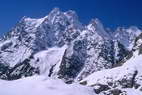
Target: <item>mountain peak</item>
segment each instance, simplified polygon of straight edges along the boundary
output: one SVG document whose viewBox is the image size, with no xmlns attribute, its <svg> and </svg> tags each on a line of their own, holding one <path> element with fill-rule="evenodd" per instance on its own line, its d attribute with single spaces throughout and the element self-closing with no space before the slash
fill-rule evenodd
<svg viewBox="0 0 142 95">
<path fill-rule="evenodd" d="M 92 19 L 87 27 L 89 31 L 90 30 L 96 32 L 100 35 L 105 38 L 107 37 L 108 39 L 110 37 L 106 31 L 105 30 L 103 25 L 99 19 L 97 17 L 96 19 Z"/>
<path fill-rule="evenodd" d="M 54 7 L 50 13 L 56 13 L 60 12 L 60 9 L 57 7 L 55 7 L 55 9 Z"/>
<path fill-rule="evenodd" d="M 78 17 L 75 11 L 71 10 L 68 11 L 64 13 L 69 19 L 78 20 Z"/>
<path fill-rule="evenodd" d="M 53 16 L 58 15 L 62 13 L 59 8 L 55 7 L 57 8 L 52 9 L 52 11 L 47 15 L 49 16 Z"/>
<path fill-rule="evenodd" d="M 134 45 L 135 39 L 141 34 L 141 30 L 134 26 L 132 26 L 128 28 L 120 27 L 118 27 L 114 34 L 115 34 L 114 37 L 114 39 L 117 39 L 120 43 L 124 45 L 125 47 L 126 48 L 131 51 Z"/>
<path fill-rule="evenodd" d="M 93 19 L 90 21 L 90 24 L 98 25 L 99 23 L 99 25 L 102 24 L 100 20 L 97 18 Z"/>
</svg>

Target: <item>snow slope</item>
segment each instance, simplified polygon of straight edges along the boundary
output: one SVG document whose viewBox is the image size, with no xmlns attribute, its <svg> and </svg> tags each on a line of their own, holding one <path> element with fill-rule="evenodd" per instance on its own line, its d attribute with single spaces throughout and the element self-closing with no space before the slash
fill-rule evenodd
<svg viewBox="0 0 142 95">
<path fill-rule="evenodd" d="M 138 91 L 140 90 L 130 89 L 125 89 L 124 91 L 128 92 L 127 93 L 127 95 L 142 95 L 142 92 Z"/>
<path fill-rule="evenodd" d="M 34 55 L 34 60 L 31 60 L 30 64 L 34 67 L 38 67 L 40 72 L 40 75 L 50 76 L 53 75 L 57 75 L 57 74 L 60 69 L 60 65 L 66 49 L 67 47 L 66 45 L 60 48 L 58 47 L 49 48 L 48 50 L 44 50 L 39 52 Z M 52 73 L 51 70 L 50 72 L 51 68 L 53 68 L 53 69 Z M 37 60 L 38 60 L 38 62 L 34 62 Z"/>
<path fill-rule="evenodd" d="M 95 95 L 92 88 L 79 85 L 80 84 L 73 84 L 69 85 L 65 84 L 62 80 L 57 79 L 57 80 L 44 77 L 45 76 L 31 76 L 33 77 L 29 77 L 13 81 L 8 81 L 0 80 L 0 95 Z"/>
</svg>

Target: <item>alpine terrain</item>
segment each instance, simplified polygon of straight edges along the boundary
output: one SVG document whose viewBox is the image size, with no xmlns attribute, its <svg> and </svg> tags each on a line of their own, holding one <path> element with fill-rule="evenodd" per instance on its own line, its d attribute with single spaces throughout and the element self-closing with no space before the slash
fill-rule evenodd
<svg viewBox="0 0 142 95">
<path fill-rule="evenodd" d="M 23 17 L 9 32 L 0 38 L 0 95 L 142 95 L 142 30 L 135 26 L 132 26 L 128 28 L 123 27 L 119 27 L 114 31 L 104 27 L 99 19 L 92 19 L 88 25 L 85 25 L 80 22 L 77 15 L 74 11 L 70 10 L 66 12 L 62 12 L 59 8 L 54 8 L 48 15 L 44 17 L 39 19 L 35 19 L 27 17 Z"/>
</svg>

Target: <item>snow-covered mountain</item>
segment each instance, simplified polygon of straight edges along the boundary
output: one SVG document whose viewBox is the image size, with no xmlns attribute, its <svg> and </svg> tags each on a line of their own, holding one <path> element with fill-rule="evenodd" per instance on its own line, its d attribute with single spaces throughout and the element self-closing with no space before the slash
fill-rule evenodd
<svg viewBox="0 0 142 95">
<path fill-rule="evenodd" d="M 34 85 L 34 78 L 38 78 L 39 80 L 35 82 L 41 82 L 45 83 L 49 81 L 59 80 L 60 79 L 66 83 L 74 83 L 78 86 L 73 86 L 69 86 L 70 91 L 81 88 L 84 93 L 84 88 L 77 83 L 92 87 L 86 88 L 91 92 L 85 92 L 87 94 L 82 94 L 82 92 L 77 92 L 81 95 L 95 95 L 95 93 L 102 95 L 104 94 L 108 95 L 112 94 L 117 95 L 121 94 L 118 92 L 127 92 L 128 95 L 132 91 L 139 93 L 139 91 L 135 91 L 137 88 L 131 89 L 133 87 L 140 85 L 138 88 L 140 88 L 141 84 L 140 63 L 141 59 L 142 47 L 141 42 L 142 38 L 142 34 L 140 29 L 136 27 L 124 28 L 119 28 L 113 32 L 110 30 L 105 28 L 99 19 L 92 19 L 88 25 L 83 25 L 79 20 L 77 15 L 74 11 L 70 10 L 66 12 L 62 12 L 59 8 L 55 8 L 46 16 L 42 18 L 36 19 L 25 17 L 22 18 L 11 31 L 1 38 L 0 43 L 0 78 L 6 80 L 15 80 L 9 83 L 11 84 L 16 83 L 20 86 L 20 82 L 27 84 L 25 87 Z M 56 88 L 61 94 L 61 90 L 53 86 L 49 87 L 45 87 L 45 85 L 38 85 L 36 86 L 40 86 L 44 89 L 37 88 L 38 90 L 43 92 L 46 90 L 50 92 L 54 95 L 55 93 L 49 90 L 52 88 Z M 1 81 L 2 85 L 8 85 L 7 81 Z M 26 93 L 33 93 L 34 92 L 28 92 L 31 90 L 26 90 L 25 94 Z M 69 95 L 72 93 L 67 93 L 60 95 Z M 44 81 L 39 77 L 44 76 Z M 10 95 L 6 92 L 2 92 L 3 94 Z M 8 90 L 11 86 L 5 86 Z M 136 77 L 138 78 L 138 82 L 136 84 Z M 62 84 L 66 87 L 67 84 Z M 95 91 L 92 94 L 92 89 Z M 26 83 L 29 81 L 30 85 Z M 2 94 L 0 90 L 0 95 Z M 11 93 L 16 93 L 15 91 Z M 117 92 L 118 94 L 113 94 Z"/>
<path fill-rule="evenodd" d="M 49 15 L 43 18 L 39 19 L 25 18 L 27 17 L 22 18 L 22 20 L 7 34 L 9 35 L 4 36 L 1 42 L 0 43 L 0 63 L 3 65 L 7 65 L 10 70 L 6 71 L 8 72 L 3 71 L 7 74 L 5 75 L 8 76 L 13 72 L 16 72 L 12 70 L 10 69 L 14 68 L 21 69 L 25 72 L 31 73 L 35 72 L 35 68 L 37 72 L 38 71 L 37 68 L 33 67 L 30 62 L 33 58 L 36 62 L 37 61 L 40 59 L 36 60 L 34 57 L 35 54 L 41 51 L 50 49 L 56 47 L 62 48 L 65 45 L 67 45 L 78 36 L 83 28 L 81 24 L 77 19 L 75 12 L 71 11 L 66 12 L 62 12 L 57 8 L 56 8 L 50 12 Z M 29 68 L 33 68 L 31 71 L 31 69 L 27 71 L 27 68 L 24 70 L 25 67 L 23 67 L 26 64 L 30 65 L 29 66 Z M 19 76 L 20 77 L 25 76 L 23 74 Z M 21 71 L 19 72 L 20 74 L 21 72 Z M 18 72 L 17 70 L 15 71 Z"/>
</svg>

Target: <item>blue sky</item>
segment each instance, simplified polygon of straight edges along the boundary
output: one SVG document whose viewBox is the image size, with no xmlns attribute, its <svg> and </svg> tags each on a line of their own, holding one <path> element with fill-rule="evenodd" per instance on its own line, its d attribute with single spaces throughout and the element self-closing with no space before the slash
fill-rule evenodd
<svg viewBox="0 0 142 95">
<path fill-rule="evenodd" d="M 62 11 L 66 11 L 70 9 L 76 11 L 79 17 L 80 21 L 86 24 L 93 18 L 98 18 L 101 20 L 105 27 L 109 27 L 114 29 L 119 26 L 125 26 L 127 27 L 131 25 L 142 26 L 142 0 L 1 0 L 0 3 L 0 34 L 2 34 L 9 31 L 23 16 L 27 16 L 37 18 L 43 17 L 47 15 L 54 7 L 59 7 Z"/>
</svg>

